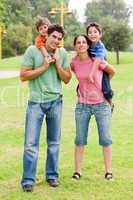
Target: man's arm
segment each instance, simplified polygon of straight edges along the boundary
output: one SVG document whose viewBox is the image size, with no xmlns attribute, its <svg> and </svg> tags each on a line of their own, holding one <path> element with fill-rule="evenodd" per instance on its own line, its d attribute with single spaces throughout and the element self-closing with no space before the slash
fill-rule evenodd
<svg viewBox="0 0 133 200">
<path fill-rule="evenodd" d="M 66 84 L 70 81 L 71 77 L 72 77 L 70 68 L 69 67 L 65 69 L 63 69 L 60 63 L 60 59 L 59 50 L 57 49 L 54 56 L 56 62 L 55 63 L 57 72 L 61 80 Z"/>
<path fill-rule="evenodd" d="M 35 69 L 32 69 L 28 67 L 22 67 L 20 71 L 20 77 L 21 81 L 23 81 L 32 80 L 36 78 L 42 74 L 48 69 L 49 65 L 49 63 L 47 59 L 46 58 L 42 66 L 39 67 Z"/>
<path fill-rule="evenodd" d="M 59 76 L 62 81 L 66 84 L 69 82 L 72 76 L 71 73 L 70 68 L 64 69 L 60 66 L 62 65 L 56 65 L 56 69 Z"/>
</svg>

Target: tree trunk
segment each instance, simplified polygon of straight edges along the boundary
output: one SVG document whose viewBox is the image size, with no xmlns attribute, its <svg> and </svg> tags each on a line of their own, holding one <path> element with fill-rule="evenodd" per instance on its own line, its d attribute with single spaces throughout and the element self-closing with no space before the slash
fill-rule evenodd
<svg viewBox="0 0 133 200">
<path fill-rule="evenodd" d="M 119 64 L 119 50 L 116 50 L 116 56 L 117 64 Z"/>
</svg>

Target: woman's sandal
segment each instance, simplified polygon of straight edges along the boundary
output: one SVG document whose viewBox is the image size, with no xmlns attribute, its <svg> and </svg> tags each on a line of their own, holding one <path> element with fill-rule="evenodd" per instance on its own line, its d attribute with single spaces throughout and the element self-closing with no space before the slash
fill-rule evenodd
<svg viewBox="0 0 133 200">
<path fill-rule="evenodd" d="M 73 176 L 72 177 L 73 179 L 78 180 L 81 178 L 81 174 L 77 172 L 74 172 Z"/>
<path fill-rule="evenodd" d="M 105 175 L 105 179 L 108 180 L 113 180 L 113 176 L 112 173 L 107 172 Z"/>
</svg>

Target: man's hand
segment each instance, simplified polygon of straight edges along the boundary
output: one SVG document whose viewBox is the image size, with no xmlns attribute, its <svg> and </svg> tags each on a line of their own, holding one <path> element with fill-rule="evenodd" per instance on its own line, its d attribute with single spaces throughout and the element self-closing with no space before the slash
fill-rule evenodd
<svg viewBox="0 0 133 200">
<path fill-rule="evenodd" d="M 55 60 L 56 67 L 59 67 L 60 65 L 60 60 L 59 49 L 57 48 L 53 57 Z"/>
<path fill-rule="evenodd" d="M 49 55 L 48 54 L 45 58 L 46 60 L 49 64 L 54 63 L 55 63 L 55 58 L 53 56 Z"/>
</svg>

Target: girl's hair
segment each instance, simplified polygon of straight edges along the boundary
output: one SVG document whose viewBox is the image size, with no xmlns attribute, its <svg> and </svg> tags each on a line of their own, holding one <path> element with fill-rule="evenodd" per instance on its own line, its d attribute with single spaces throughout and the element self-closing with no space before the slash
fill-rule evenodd
<svg viewBox="0 0 133 200">
<path fill-rule="evenodd" d="M 87 26 L 86 31 L 87 36 L 88 34 L 89 28 L 91 27 L 95 27 L 101 35 L 102 31 L 102 29 L 100 25 L 101 24 L 99 24 L 95 22 L 94 22 L 92 23 L 91 23 Z"/>
<path fill-rule="evenodd" d="M 87 35 L 83 34 L 78 34 L 80 35 L 75 36 L 73 43 L 74 47 L 76 44 L 77 40 L 79 36 L 81 36 L 85 38 L 88 45 L 90 47 L 92 43 L 91 42 L 88 38 Z M 89 47 L 87 51 L 89 53 L 87 54 L 91 57 L 95 57 L 91 54 Z"/>
</svg>

